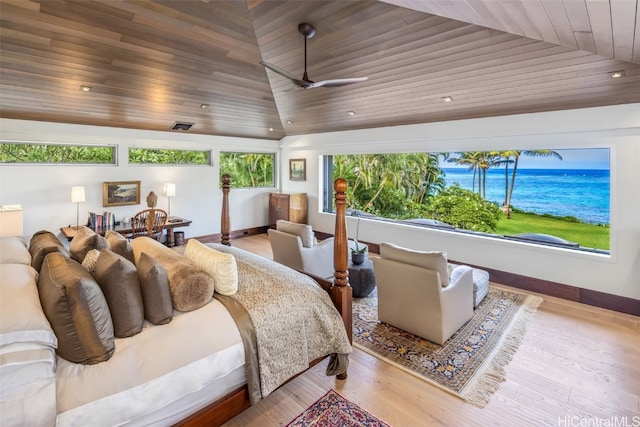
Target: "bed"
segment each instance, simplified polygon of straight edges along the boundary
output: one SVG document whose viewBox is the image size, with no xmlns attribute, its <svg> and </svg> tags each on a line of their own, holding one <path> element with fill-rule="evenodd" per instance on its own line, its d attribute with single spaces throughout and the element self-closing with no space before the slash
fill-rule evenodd
<svg viewBox="0 0 640 427">
<path fill-rule="evenodd" d="M 221 244 L 207 244 L 214 251 L 233 255 L 237 264 L 238 292 L 232 296 L 217 295 L 201 308 L 187 312 L 174 311 L 174 319 L 166 325 L 152 325 L 147 322 L 141 332 L 131 337 L 115 339 L 115 350 L 109 360 L 94 364 L 74 363 L 53 354 L 55 336 L 37 344 L 39 351 L 26 353 L 24 342 L 10 346 L 0 340 L 0 360 L 10 360 L 12 355 L 37 354 L 33 361 L 24 359 L 18 364 L 1 365 L 3 372 L 11 372 L 11 384 L 3 378 L 0 413 L 3 425 L 220 425 L 275 390 L 282 384 L 317 363 L 328 358 L 327 373 L 345 379 L 351 340 L 351 290 L 348 285 L 346 225 L 344 215 L 346 181 L 336 180 L 335 280 L 331 283 L 312 278 L 266 259 L 231 246 L 229 208 L 230 178 L 226 175 L 223 179 L 223 206 L 221 220 Z M 33 292 L 34 276 L 31 266 L 12 262 L 0 268 L 17 273 L 10 276 L 21 278 L 12 289 L 15 295 Z M 55 420 L 48 423 L 46 415 L 35 419 L 29 409 L 35 400 L 42 406 L 53 396 L 51 385 L 55 385 Z M 136 256 L 169 250 L 157 242 L 149 243 L 139 238 L 132 242 Z M 30 390 L 36 377 L 44 386 L 39 394 Z M 46 329 L 40 313 L 33 313 L 41 321 L 36 328 L 29 322 L 29 328 Z M 15 337 L 16 331 L 3 331 L 0 338 Z M 276 314 L 285 312 L 290 316 L 271 321 Z M 52 365 L 56 365 L 54 377 L 47 375 Z M 12 311 L 25 317 L 26 308 Z M 27 308 L 37 311 L 37 303 Z"/>
<path fill-rule="evenodd" d="M 341 317 L 350 343 L 352 342 L 352 292 L 348 279 L 348 244 L 345 213 L 347 183 L 345 179 L 339 178 L 334 181 L 334 193 L 336 212 L 334 235 L 334 268 L 335 272 L 333 282 L 329 282 L 321 278 L 313 277 L 328 294 Z M 208 405 L 199 411 L 176 424 L 183 426 L 220 425 L 249 407 L 251 403 L 247 386 L 243 385 L 225 396 Z M 231 245 L 231 224 L 229 210 L 229 195 L 231 187 L 231 178 L 226 173 L 223 177 L 222 190 L 223 195 L 221 219 L 221 244 L 226 245 Z M 347 371 L 337 377 L 342 380 L 347 378 Z M 310 367 L 320 362 L 323 358 L 311 362 Z"/>
</svg>

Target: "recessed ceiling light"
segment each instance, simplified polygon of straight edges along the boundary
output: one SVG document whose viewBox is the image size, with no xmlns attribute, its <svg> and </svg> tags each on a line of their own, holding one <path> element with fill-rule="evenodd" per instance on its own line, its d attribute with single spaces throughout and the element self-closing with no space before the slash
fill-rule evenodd
<svg viewBox="0 0 640 427">
<path fill-rule="evenodd" d="M 209 108 L 209 104 L 201 104 L 200 107 L 201 109 L 205 109 Z"/>
<path fill-rule="evenodd" d="M 289 124 L 293 124 L 294 122 L 291 120 L 287 120 L 288 125 Z"/>
<path fill-rule="evenodd" d="M 269 128 L 269 130 L 270 132 L 274 131 L 274 128 Z"/>
<path fill-rule="evenodd" d="M 622 70 L 618 71 L 610 72 L 610 77 L 614 79 L 616 78 L 620 78 L 624 76 L 625 74 L 624 70 Z"/>
<path fill-rule="evenodd" d="M 91 86 L 82 85 L 81 84 L 80 89 L 85 92 L 89 92 L 93 89 L 92 88 Z"/>
<path fill-rule="evenodd" d="M 354 116 L 356 115 L 355 111 L 353 111 L 349 110 L 348 112 L 347 110 L 347 114 L 350 116 Z"/>
<path fill-rule="evenodd" d="M 446 96 L 441 98 L 443 102 L 452 102 L 453 100 L 454 99 L 450 96 Z"/>
</svg>

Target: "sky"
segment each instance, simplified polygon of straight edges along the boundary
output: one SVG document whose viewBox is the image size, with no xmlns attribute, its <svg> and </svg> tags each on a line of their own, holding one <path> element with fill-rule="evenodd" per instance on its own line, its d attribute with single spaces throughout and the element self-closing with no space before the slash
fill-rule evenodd
<svg viewBox="0 0 640 427">
<path fill-rule="evenodd" d="M 522 155 L 519 160 L 518 168 L 529 169 L 602 169 L 609 170 L 609 148 L 595 148 L 593 149 L 556 149 L 555 151 L 562 156 L 563 160 L 560 160 L 555 157 L 534 157 Z M 466 166 L 457 166 L 453 163 L 444 162 L 440 162 L 440 167 L 445 168 L 464 167 Z"/>
</svg>

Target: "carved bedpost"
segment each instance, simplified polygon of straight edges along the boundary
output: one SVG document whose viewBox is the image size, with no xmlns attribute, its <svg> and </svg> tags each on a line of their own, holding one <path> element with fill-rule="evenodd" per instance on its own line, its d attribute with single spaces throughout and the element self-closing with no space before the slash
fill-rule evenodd
<svg viewBox="0 0 640 427">
<path fill-rule="evenodd" d="M 337 178 L 334 183 L 336 212 L 334 239 L 334 281 L 331 291 L 331 297 L 338 310 L 341 314 L 343 319 L 349 340 L 352 344 L 352 289 L 349 285 L 348 274 L 348 246 L 345 213 L 347 181 L 342 178 Z"/>
<path fill-rule="evenodd" d="M 228 204 L 229 197 L 229 193 L 231 185 L 231 176 L 225 173 L 222 177 L 222 188 L 223 198 L 222 203 L 221 226 L 221 243 L 224 245 L 231 246 L 230 241 L 230 231 L 231 225 L 230 225 L 229 202 Z"/>
</svg>

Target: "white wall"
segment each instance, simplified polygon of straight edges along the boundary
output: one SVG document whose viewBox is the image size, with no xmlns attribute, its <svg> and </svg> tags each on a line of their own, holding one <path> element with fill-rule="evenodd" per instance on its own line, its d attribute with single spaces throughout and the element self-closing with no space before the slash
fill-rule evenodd
<svg viewBox="0 0 640 427">
<path fill-rule="evenodd" d="M 321 156 L 329 154 L 381 153 L 386 152 L 494 150 L 509 149 L 545 149 L 609 147 L 611 155 L 611 256 L 592 254 L 435 230 L 362 220 L 359 239 L 375 243 L 390 242 L 416 249 L 445 250 L 451 259 L 602 292 L 640 299 L 640 104 L 624 105 L 545 113 L 528 114 L 489 118 L 286 137 L 282 141 L 282 162 L 288 164 L 288 158 L 307 158 L 307 182 L 289 182 L 286 169 L 280 172 L 283 192 L 309 192 L 309 221 L 316 230 L 333 233 L 333 215 L 321 213 L 319 207 Z M 352 234 L 356 223 L 348 219 Z"/>
<path fill-rule="evenodd" d="M 132 217 L 137 211 L 146 208 L 146 196 L 153 190 L 158 196 L 158 208 L 167 209 L 167 198 L 162 195 L 163 182 L 176 183 L 176 196 L 171 199 L 171 214 L 193 220 L 191 226 L 180 229 L 188 237 L 219 233 L 222 193 L 219 187 L 219 167 L 217 160 L 219 151 L 240 151 L 279 152 L 279 141 L 199 135 L 171 132 L 160 132 L 15 120 L 0 119 L 0 140 L 5 141 L 18 141 L 117 145 L 118 165 L 0 165 L 0 204 L 21 204 L 24 211 L 24 235 L 29 236 L 42 228 L 58 233 L 61 226 L 74 225 L 76 221 L 76 205 L 70 202 L 71 186 L 85 185 L 86 203 L 80 204 L 80 222 L 86 221 L 88 211 L 113 211 L 119 221 L 124 216 Z M 154 148 L 212 149 L 214 166 L 151 166 L 127 164 L 128 148 L 132 146 Z M 230 204 L 233 230 L 266 225 L 268 221 L 268 193 L 275 189 L 233 189 Z M 102 183 L 106 181 L 123 181 L 141 180 L 141 205 L 102 208 Z"/>
<path fill-rule="evenodd" d="M 80 206 L 82 217 L 90 210 L 102 211 L 102 181 L 142 180 L 142 205 L 110 208 L 119 218 L 132 215 L 146 206 L 144 199 L 151 189 L 159 195 L 158 207 L 166 207 L 166 198 L 161 196 L 163 182 L 176 182 L 177 196 L 172 201 L 172 214 L 193 219 L 192 226 L 183 229 L 187 237 L 219 233 L 221 201 L 218 165 L 211 167 L 175 167 L 126 165 L 128 146 L 166 148 L 212 149 L 215 160 L 219 151 L 240 151 L 281 152 L 278 158 L 282 191 L 307 192 L 309 199 L 309 221 L 316 230 L 333 233 L 334 216 L 319 212 L 320 177 L 320 157 L 326 154 L 392 152 L 595 147 L 610 147 L 611 154 L 611 256 L 590 254 L 433 230 L 362 220 L 360 230 L 360 239 L 377 243 L 387 241 L 414 248 L 447 250 L 451 259 L 640 300 L 640 103 L 618 106 L 533 114 L 287 137 L 279 143 L 274 141 L 133 130 L 0 119 L 0 139 L 39 142 L 117 144 L 119 148 L 119 166 L 0 165 L 0 204 L 22 204 L 24 211 L 24 233 L 28 236 L 41 229 L 57 230 L 75 222 L 76 206 L 70 202 L 70 188 L 76 185 L 85 185 L 88 201 Z M 232 230 L 266 225 L 268 221 L 268 193 L 276 189 L 231 190 Z M 307 181 L 288 181 L 288 162 L 289 158 L 307 158 Z"/>
</svg>

